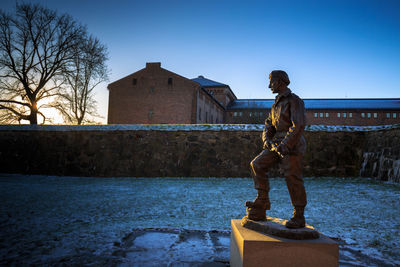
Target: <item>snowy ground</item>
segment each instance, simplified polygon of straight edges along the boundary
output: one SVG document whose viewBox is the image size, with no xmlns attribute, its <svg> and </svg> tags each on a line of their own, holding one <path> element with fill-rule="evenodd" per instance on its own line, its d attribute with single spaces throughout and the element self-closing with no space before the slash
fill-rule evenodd
<svg viewBox="0 0 400 267">
<path fill-rule="evenodd" d="M 53 264 L 80 265 L 147 265 L 152 261 L 140 261 L 164 257 L 164 263 L 212 263 L 216 266 L 226 264 L 229 260 L 229 241 L 230 219 L 243 217 L 245 213 L 244 201 L 255 197 L 255 191 L 250 178 L 97 178 L 6 175 L 2 174 L 0 180 L 0 265 Z M 340 244 L 340 266 L 400 266 L 400 185 L 356 178 L 305 178 L 309 204 L 306 210 L 307 223 L 313 226 L 326 235 L 335 238 Z M 288 219 L 291 213 L 291 206 L 284 179 L 274 178 L 271 182 L 271 194 L 272 208 L 268 216 Z"/>
</svg>

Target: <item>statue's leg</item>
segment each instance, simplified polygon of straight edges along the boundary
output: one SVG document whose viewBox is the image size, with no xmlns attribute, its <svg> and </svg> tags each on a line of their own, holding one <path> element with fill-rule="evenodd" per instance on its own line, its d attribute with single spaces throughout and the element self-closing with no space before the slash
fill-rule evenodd
<svg viewBox="0 0 400 267">
<path fill-rule="evenodd" d="M 307 204 L 307 200 L 302 173 L 303 162 L 302 164 L 303 155 L 290 155 L 284 158 L 282 162 L 284 170 L 284 173 L 286 180 L 287 187 L 289 192 L 292 204 L 294 207 L 293 215 L 286 225 L 289 228 L 301 228 L 305 226 L 304 208 Z"/>
<path fill-rule="evenodd" d="M 279 161 L 279 156 L 274 152 L 267 150 L 263 150 L 250 164 L 253 178 L 254 182 L 254 186 L 258 193 L 256 199 L 253 201 L 246 201 L 247 211 L 247 215 L 249 219 L 256 220 L 265 220 L 266 216 L 265 211 L 270 209 L 269 192 L 269 182 L 267 174 L 268 170 L 275 164 Z"/>
</svg>

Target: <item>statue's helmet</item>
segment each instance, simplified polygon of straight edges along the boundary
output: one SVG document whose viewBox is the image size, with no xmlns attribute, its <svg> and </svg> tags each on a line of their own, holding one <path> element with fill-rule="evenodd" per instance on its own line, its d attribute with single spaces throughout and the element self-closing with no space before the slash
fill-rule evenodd
<svg viewBox="0 0 400 267">
<path fill-rule="evenodd" d="M 269 77 L 271 80 L 271 77 L 275 77 L 279 79 L 285 83 L 287 85 L 291 84 L 290 83 L 290 81 L 288 75 L 285 71 L 281 70 L 274 70 L 270 73 Z"/>
</svg>

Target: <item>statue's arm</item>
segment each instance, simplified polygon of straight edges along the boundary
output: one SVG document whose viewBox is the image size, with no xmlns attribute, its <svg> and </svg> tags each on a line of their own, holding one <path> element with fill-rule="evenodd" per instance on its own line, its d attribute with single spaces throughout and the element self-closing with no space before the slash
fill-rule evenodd
<svg viewBox="0 0 400 267">
<path fill-rule="evenodd" d="M 281 142 L 282 150 L 283 151 L 287 152 L 293 149 L 299 141 L 304 131 L 306 124 L 306 117 L 304 103 L 299 97 L 296 96 L 291 99 L 290 104 L 290 113 L 292 125 L 289 129 L 285 137 Z"/>
<path fill-rule="evenodd" d="M 262 135 L 262 139 L 264 147 L 264 149 L 267 148 L 269 148 L 268 143 L 268 142 L 272 140 L 276 132 L 276 130 L 272 123 L 271 112 L 268 117 L 265 121 L 265 126 Z"/>
</svg>

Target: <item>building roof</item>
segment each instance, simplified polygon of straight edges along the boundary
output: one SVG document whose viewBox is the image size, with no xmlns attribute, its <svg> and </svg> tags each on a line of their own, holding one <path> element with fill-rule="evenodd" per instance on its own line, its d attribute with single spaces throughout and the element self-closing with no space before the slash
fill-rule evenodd
<svg viewBox="0 0 400 267">
<path fill-rule="evenodd" d="M 230 102 L 227 107 L 228 110 L 233 109 L 269 109 L 271 108 L 273 103 L 274 103 L 274 99 L 237 99 Z"/>
<path fill-rule="evenodd" d="M 383 109 L 388 110 L 400 110 L 400 98 L 383 98 L 381 99 L 303 99 L 306 109 L 360 109 L 379 110 Z M 271 109 L 274 99 L 238 99 L 233 101 L 229 104 L 227 108 L 228 110 L 243 109 Z"/>
<path fill-rule="evenodd" d="M 134 77 L 135 75 L 139 75 L 143 72 L 149 69 L 162 71 L 162 72 L 177 76 L 188 81 L 189 81 L 195 85 L 198 85 L 199 83 L 173 72 L 163 68 L 161 68 L 161 63 L 159 62 L 147 62 L 146 65 L 146 67 L 135 72 L 120 79 L 110 83 L 107 87 L 109 90 L 119 83 L 120 82 L 126 79 L 128 79 Z"/>
<path fill-rule="evenodd" d="M 196 78 L 191 79 L 191 80 L 196 82 L 200 84 L 203 87 L 229 87 L 228 85 L 224 84 L 208 79 L 201 75 Z"/>
</svg>

